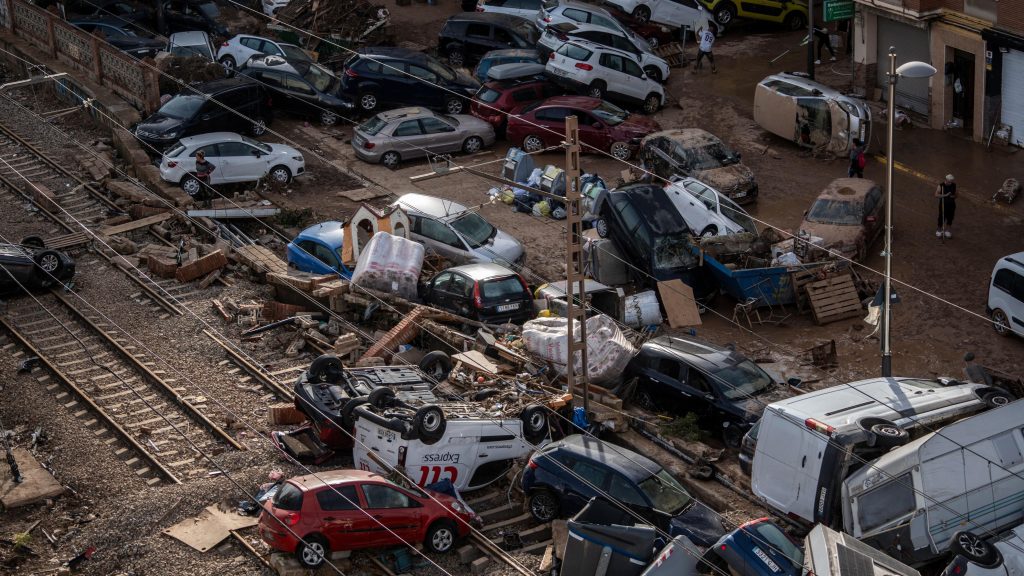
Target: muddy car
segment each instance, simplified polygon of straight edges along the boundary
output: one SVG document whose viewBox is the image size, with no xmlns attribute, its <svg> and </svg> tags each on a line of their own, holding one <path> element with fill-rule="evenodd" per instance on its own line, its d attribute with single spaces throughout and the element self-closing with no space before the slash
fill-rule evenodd
<svg viewBox="0 0 1024 576">
<path fill-rule="evenodd" d="M 43 240 L 35 235 L 23 238 L 20 244 L 0 243 L 0 281 L 0 294 L 16 293 L 23 290 L 48 289 L 60 284 L 70 283 L 75 274 L 75 262 L 67 254 L 55 250 L 45 249 Z"/>
<path fill-rule="evenodd" d="M 766 130 L 804 147 L 826 150 L 840 156 L 848 155 L 855 139 L 870 144 L 871 132 L 871 110 L 865 101 L 845 95 L 830 87 L 798 75 L 785 73 L 767 76 L 755 88 L 754 119 L 757 124 Z"/>
<path fill-rule="evenodd" d="M 800 235 L 822 238 L 821 247 L 856 261 L 864 260 L 871 246 L 879 237 L 884 228 L 884 216 L 885 199 L 878 185 L 871 180 L 859 178 L 840 178 L 831 182 L 819 195 L 805 215 L 800 225 Z M 797 252 L 806 261 L 820 260 L 829 257 L 825 250 L 810 248 L 807 243 L 801 242 L 797 244 Z"/>
<path fill-rule="evenodd" d="M 751 169 L 740 162 L 741 154 L 729 147 L 717 137 L 701 129 L 689 128 L 660 131 L 650 134 L 641 141 L 640 155 L 645 167 L 664 180 L 671 180 L 673 176 L 695 178 L 709 185 L 739 204 L 754 202 L 758 193 L 758 187 Z"/>
</svg>

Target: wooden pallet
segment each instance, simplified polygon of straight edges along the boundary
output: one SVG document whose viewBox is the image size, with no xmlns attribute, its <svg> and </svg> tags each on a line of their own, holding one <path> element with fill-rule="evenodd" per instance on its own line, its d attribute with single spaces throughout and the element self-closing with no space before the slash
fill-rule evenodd
<svg viewBox="0 0 1024 576">
<path fill-rule="evenodd" d="M 683 45 L 679 42 L 674 42 L 662 45 L 653 49 L 655 54 L 665 60 L 669 67 L 678 67 L 685 66 L 687 61 L 684 52 Z"/>
<path fill-rule="evenodd" d="M 847 318 L 861 315 L 863 310 L 858 293 L 854 285 L 852 278 L 848 273 L 818 281 L 805 284 L 808 298 L 816 323 L 821 325 Z"/>
</svg>

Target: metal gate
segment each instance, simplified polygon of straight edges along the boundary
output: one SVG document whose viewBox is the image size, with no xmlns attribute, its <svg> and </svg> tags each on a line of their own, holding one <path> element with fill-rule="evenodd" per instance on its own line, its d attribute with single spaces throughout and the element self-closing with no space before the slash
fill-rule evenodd
<svg viewBox="0 0 1024 576">
<path fill-rule="evenodd" d="M 1000 123 L 1012 126 L 1011 143 L 1024 147 L 1024 52 L 1012 49 L 1002 55 L 1002 101 Z"/>
<path fill-rule="evenodd" d="M 877 81 L 882 90 L 882 100 L 888 100 L 889 47 L 895 47 L 897 58 L 897 67 L 902 63 L 915 60 L 935 64 L 931 62 L 927 30 L 891 20 L 880 15 L 877 19 Z M 896 88 L 896 106 L 926 115 L 929 113 L 929 79 L 901 78 Z M 935 67 L 941 71 L 942 66 Z"/>
</svg>

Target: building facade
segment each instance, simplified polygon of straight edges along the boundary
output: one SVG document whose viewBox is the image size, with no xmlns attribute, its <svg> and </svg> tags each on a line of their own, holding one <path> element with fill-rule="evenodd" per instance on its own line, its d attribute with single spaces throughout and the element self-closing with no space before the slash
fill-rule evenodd
<svg viewBox="0 0 1024 576">
<path fill-rule="evenodd" d="M 1013 144 L 1024 147 L 1024 0 L 856 0 L 853 40 L 855 85 L 869 98 L 886 100 L 890 46 L 896 49 L 898 65 L 911 59 L 931 63 L 939 71 L 930 79 L 901 79 L 897 85 L 896 100 L 897 107 L 926 118 L 931 127 L 956 131 L 976 141 L 988 140 L 989 134 L 1006 135 Z"/>
</svg>

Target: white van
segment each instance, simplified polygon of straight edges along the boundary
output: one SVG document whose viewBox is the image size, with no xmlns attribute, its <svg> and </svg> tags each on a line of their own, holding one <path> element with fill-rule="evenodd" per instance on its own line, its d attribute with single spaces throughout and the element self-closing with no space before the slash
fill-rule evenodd
<svg viewBox="0 0 1024 576">
<path fill-rule="evenodd" d="M 990 283 L 986 312 L 992 320 L 995 331 L 999 334 L 1005 336 L 1015 333 L 1019 336 L 1024 336 L 1024 251 L 1001 258 L 995 265 Z"/>
<path fill-rule="evenodd" d="M 842 481 L 866 461 L 875 459 L 894 446 L 906 443 L 919 426 L 935 427 L 990 407 L 1008 404 L 1014 398 L 1003 390 L 976 383 L 963 383 L 953 380 L 930 380 L 910 378 L 875 378 L 827 388 L 769 404 L 760 419 L 751 472 L 752 492 L 771 507 L 794 519 L 834 526 L 840 525 L 842 510 L 839 493 Z"/>
<path fill-rule="evenodd" d="M 804 573 L 809 575 L 850 576 L 921 576 L 920 572 L 884 553 L 869 546 L 847 534 L 830 529 L 818 523 L 804 539 Z"/>
<path fill-rule="evenodd" d="M 978 534 L 995 534 L 1020 524 L 1024 517 L 1024 405 L 1013 403 L 957 422 L 889 452 L 851 475 L 842 483 L 843 525 L 847 533 L 881 550 L 898 550 L 901 559 L 913 564 L 928 562 L 947 552 L 955 533 L 965 530 Z"/>
</svg>

